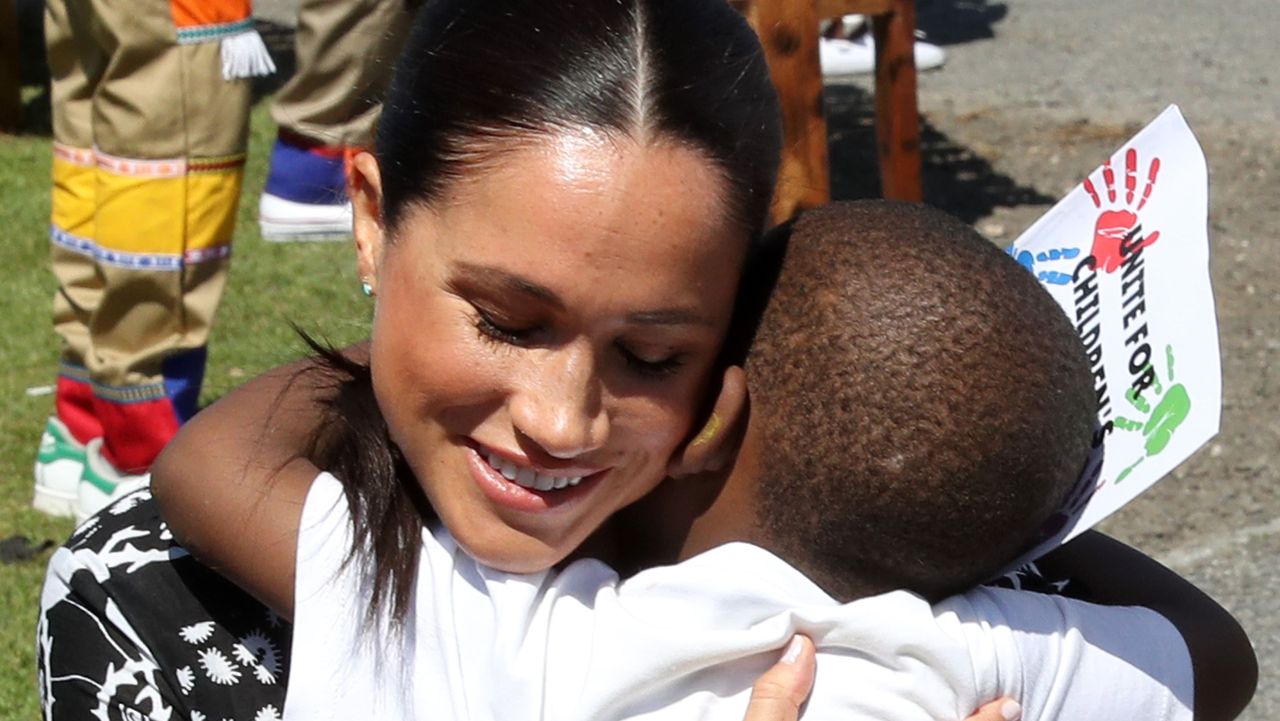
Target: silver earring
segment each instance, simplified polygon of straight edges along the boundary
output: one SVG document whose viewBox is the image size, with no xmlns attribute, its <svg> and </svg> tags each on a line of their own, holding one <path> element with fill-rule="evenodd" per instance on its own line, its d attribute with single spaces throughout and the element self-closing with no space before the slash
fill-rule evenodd
<svg viewBox="0 0 1280 721">
<path fill-rule="evenodd" d="M 361 289 L 363 293 L 367 297 L 371 297 L 373 294 L 373 288 L 371 284 L 365 279 L 361 279 Z"/>
</svg>

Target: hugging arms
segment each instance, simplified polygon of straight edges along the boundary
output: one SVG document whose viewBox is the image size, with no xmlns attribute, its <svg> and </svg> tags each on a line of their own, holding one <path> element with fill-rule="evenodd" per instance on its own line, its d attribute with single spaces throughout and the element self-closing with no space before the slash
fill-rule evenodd
<svg viewBox="0 0 1280 721">
<path fill-rule="evenodd" d="M 949 583 L 942 578 L 955 571 L 928 560 L 933 552 L 910 550 L 929 537 L 951 537 L 950 548 L 965 546 L 963 527 L 959 535 L 939 532 L 926 512 L 923 525 L 908 525 L 934 500 L 908 495 L 889 525 L 878 526 L 866 509 L 879 501 L 862 497 L 858 486 L 882 487 L 877 496 L 900 494 L 924 483 L 948 507 L 952 519 L 963 519 L 964 496 L 948 501 L 951 488 L 936 485 L 924 467 L 897 476 L 876 471 L 878 453 L 888 452 L 934 458 L 932 464 L 953 463 L 933 471 L 965 495 L 978 497 L 973 526 L 987 522 L 1017 543 L 1019 516 L 998 516 L 982 505 L 982 491 L 964 479 L 967 465 L 946 461 L 948 451 L 959 452 L 970 442 L 968 429 L 983 422 L 997 429 L 1005 425 L 1001 415 L 991 416 L 977 386 L 963 392 L 950 420 L 957 431 L 934 429 L 936 451 L 901 436 L 892 443 L 863 447 L 847 441 L 844 457 L 824 451 L 824 432 L 861 435 L 858 416 L 845 416 L 839 405 L 785 410 L 786 427 L 804 430 L 797 442 L 768 429 L 777 425 L 764 419 L 779 416 L 779 394 L 810 406 L 818 396 L 840 399 L 847 391 L 831 387 L 831 378 L 841 377 L 859 408 L 878 410 L 871 420 L 882 427 L 891 422 L 900 393 L 879 379 L 900 363 L 911 363 L 914 387 L 924 393 L 939 381 L 954 385 L 955 374 L 947 361 L 931 360 L 922 364 L 897 349 L 925 350 L 937 343 L 955 347 L 948 334 L 966 334 L 973 328 L 952 328 L 964 318 L 998 314 L 983 320 L 1010 333 L 1024 358 L 1035 355 L 1042 343 L 1050 358 L 1080 351 L 1069 325 L 1053 326 L 1060 312 L 1027 275 L 966 228 L 917 209 L 875 204 L 863 204 L 814 212 L 799 223 L 799 250 L 787 254 L 782 275 L 751 352 L 748 369 L 759 393 L 748 415 L 743 409 L 742 374 L 731 368 L 711 415 L 721 425 L 702 433 L 677 455 L 673 468 L 684 474 L 715 464 L 728 439 L 742 438 L 730 470 L 672 479 L 627 512 L 623 525 L 612 527 L 613 543 L 600 533 L 591 553 L 635 569 L 669 562 L 730 541 L 749 540 L 771 548 L 786 549 L 785 536 L 760 534 L 760 526 L 777 526 L 776 519 L 758 519 L 749 499 L 763 490 L 788 488 L 773 509 L 779 514 L 798 507 L 827 527 L 801 525 L 810 546 L 821 548 L 821 535 L 850 524 L 873 529 L 871 535 L 849 541 L 835 531 L 842 547 L 858 549 L 832 574 L 794 554 L 786 557 L 811 572 L 830 592 L 842 598 L 904 586 L 934 596 Z M 1196 669 L 1196 704 L 1200 718 L 1229 718 L 1243 705 L 1252 689 L 1252 659 L 1246 639 L 1226 613 L 1182 582 L 1156 565 L 1131 552 L 1121 563 L 1110 558 L 1120 551 L 1092 558 L 1099 571 L 1076 561 L 1076 588 L 1100 587 L 1098 599 L 1135 604 L 1141 596 L 1177 625 L 1192 651 Z M 1002 339 L 993 337 L 978 352 L 985 356 L 984 374 L 998 377 L 994 388 L 1027 387 L 1022 397 L 1002 391 L 999 412 L 1041 426 L 1072 414 L 1062 402 L 1043 407 L 1037 384 L 1048 384 L 1064 398 L 1074 393 L 1091 400 L 1085 371 L 1069 366 L 1057 372 L 1042 362 L 1005 368 Z M 192 457 L 228 450 L 217 441 L 239 432 L 245 434 L 236 464 L 252 445 L 262 469 L 282 467 L 299 460 L 291 453 L 305 446 L 306 432 L 289 427 L 296 414 L 274 419 L 269 408 L 280 385 L 260 388 L 264 396 L 244 406 L 236 424 L 253 417 L 254 425 L 216 429 L 221 407 L 193 428 Z M 995 260 L 988 300 L 973 294 L 956 295 L 949 286 L 935 284 L 926 264 L 915 266 L 891 260 L 910 255 L 912 248 L 901 239 L 918 230 L 927 232 L 922 254 L 930 257 L 945 246 L 960 265 Z M 933 570 L 934 580 L 898 575 L 879 581 L 866 571 L 866 555 L 895 554 L 875 536 L 905 534 L 896 546 L 908 545 L 906 558 Z M 1003 452 L 1020 458 L 1038 454 L 1036 463 L 1011 472 L 1026 485 L 1045 470 L 1070 480 L 1080 448 L 1057 457 L 1055 447 L 1037 441 L 1033 455 L 1016 445 Z M 880 308 L 877 297 L 904 298 L 907 305 L 929 306 L 935 293 L 947 301 L 940 328 L 900 321 L 894 327 L 884 321 L 893 308 Z M 255 536 L 216 522 L 203 524 L 206 555 L 226 557 L 226 540 Z M 826 469 L 834 473 L 839 495 L 828 495 L 823 507 L 804 504 Z M 292 448 L 262 448 L 247 441 L 275 424 L 277 433 L 292 434 Z M 946 564 L 953 567 L 971 554 L 987 559 L 986 547 L 1008 546 L 1008 538 L 990 538 L 972 545 L 976 550 L 949 553 Z M 804 371 L 790 370 L 791 351 L 777 352 L 794 346 L 788 337 L 797 326 L 806 349 Z M 816 292 L 828 297 L 821 308 L 849 306 L 842 325 L 804 301 Z M 228 479 L 187 475 L 183 481 L 192 492 L 213 484 L 224 490 Z M 236 516 L 243 517 L 257 505 L 262 480 L 253 480 Z M 1093 413 L 1090 400 L 1079 411 L 1079 435 L 1086 446 Z M 1169 645 L 1169 631 L 1139 624 L 1135 615 L 1131 628 L 1151 628 L 1149 642 Z M 854 369 L 868 365 L 863 354 L 883 352 L 873 376 L 861 376 Z M 976 482 L 991 474 L 999 459 L 988 446 Z M 830 329 L 848 326 L 863 332 L 862 341 L 850 344 Z M 984 578 L 1008 561 L 998 556 L 968 581 Z M 1068 549 L 1058 553 L 1057 566 L 1070 566 L 1075 555 Z M 198 520 L 174 518 L 179 529 L 202 528 Z M 836 282 L 822 279 L 823 267 L 836 268 Z M 300 481 L 307 484 L 316 471 L 304 464 Z M 995 308 L 1005 298 L 1010 300 L 1007 319 Z M 892 272 L 865 274 L 856 265 L 860 264 Z M 868 253 L 887 255 L 882 262 L 865 263 Z M 305 395 L 308 386 L 295 384 L 288 395 Z M 884 349 L 875 338 L 897 335 Z M 1178 655 L 1176 636 L 1164 655 Z M 1068 437 L 1076 433 L 1065 426 L 1054 430 Z M 770 452 L 760 455 L 762 432 Z M 870 591 L 843 591 L 860 583 Z M 198 468 L 217 468 L 217 463 L 196 463 Z M 292 539 L 283 546 L 290 552 L 295 544 Z M 846 243 L 846 235 L 862 245 Z M 340 425 L 350 419 L 331 418 Z M 793 307 L 791 296 L 803 301 Z M 745 423 L 745 435 L 735 430 Z M 1050 324 L 1038 333 L 1040 323 Z"/>
<path fill-rule="evenodd" d="M 183 460 L 181 478 L 191 496 L 177 507 L 193 507 L 212 522 L 203 525 L 220 528 L 221 544 L 232 538 L 242 548 L 243 558 L 221 568 L 235 577 L 248 572 L 253 579 L 281 552 L 292 558 L 294 543 L 282 540 L 278 548 L 266 547 L 254 521 L 266 520 L 265 506 L 252 499 L 262 493 L 262 484 L 288 481 L 270 478 L 278 468 L 280 474 L 296 473 L 308 483 L 315 473 L 309 462 L 274 445 L 292 433 L 295 443 L 306 440 L 309 431 L 299 419 L 316 417 L 314 408 L 302 414 L 298 397 L 312 392 L 306 377 L 294 378 L 297 365 L 256 380 L 227 397 L 181 439 L 165 462 Z M 1125 605 L 1145 605 L 1158 611 L 1174 624 L 1186 642 L 1194 669 L 1196 718 L 1229 720 L 1248 702 L 1256 672 L 1247 640 L 1227 613 L 1180 578 L 1140 554 L 1091 532 L 1044 559 L 1041 566 L 1048 578 L 1073 578 L 1071 588 L 1096 602 Z M 599 539 L 596 549 L 618 548 L 618 544 L 647 545 L 655 530 L 629 533 L 638 527 L 634 517 L 661 513 L 654 518 L 668 520 L 677 517 L 661 489 L 623 520 L 611 538 Z M 246 482 L 247 513 L 239 518 L 232 514 L 213 515 L 200 499 L 208 499 L 204 484 Z M 246 476 L 229 477 L 224 470 L 253 468 Z M 1080 688 L 1069 691 L 1083 696 L 1104 692 L 1099 689 Z M 1177 643 L 1166 635 L 1150 639 L 1155 644 Z M 283 517 L 297 516 L 298 507 L 284 508 Z M 997 531 L 989 527 L 974 531 L 980 537 Z M 1166 646 L 1171 659 L 1181 653 L 1175 646 Z M 651 557 L 641 564 L 629 558 L 633 566 L 658 561 Z M 1026 667 L 1024 673 L 1034 675 L 1040 670 Z M 238 445 L 234 461 L 227 456 Z M 161 479 L 167 470 L 160 466 Z M 288 385 L 288 393 L 278 395 Z"/>
</svg>

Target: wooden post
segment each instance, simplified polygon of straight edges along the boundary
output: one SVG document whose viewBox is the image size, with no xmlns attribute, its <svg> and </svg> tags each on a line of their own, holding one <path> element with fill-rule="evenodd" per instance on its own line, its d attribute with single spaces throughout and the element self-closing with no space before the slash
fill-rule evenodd
<svg viewBox="0 0 1280 721">
<path fill-rule="evenodd" d="M 816 0 L 752 0 L 746 7 L 747 18 L 760 37 L 779 96 L 783 115 L 784 144 L 778 184 L 773 202 L 771 216 L 774 223 L 784 222 L 800 210 L 825 204 L 830 198 L 827 129 L 823 104 L 823 89 L 818 47 L 818 19 Z"/>
<path fill-rule="evenodd" d="M 20 127 L 22 110 L 21 102 L 18 33 L 16 13 L 16 0 L 0 0 L 0 131 L 14 132 Z"/>
<path fill-rule="evenodd" d="M 826 122 L 822 101 L 822 77 L 818 51 L 818 20 L 849 13 L 871 14 L 876 47 L 875 106 L 877 144 L 883 197 L 917 201 L 922 199 L 922 161 L 914 52 L 915 13 L 913 0 L 730 0 L 747 18 L 760 36 L 782 107 L 784 128 L 784 147 L 779 180 L 772 209 L 773 220 L 781 223 L 800 210 L 828 202 L 830 195 Z"/>
<path fill-rule="evenodd" d="M 873 16 L 872 22 L 876 51 L 876 84 L 875 101 L 876 129 L 881 173 L 882 193 L 885 198 L 916 201 L 922 200 L 922 160 L 917 98 L 917 77 L 914 61 L 914 44 L 915 16 L 913 0 L 893 0 L 892 12 Z"/>
</svg>

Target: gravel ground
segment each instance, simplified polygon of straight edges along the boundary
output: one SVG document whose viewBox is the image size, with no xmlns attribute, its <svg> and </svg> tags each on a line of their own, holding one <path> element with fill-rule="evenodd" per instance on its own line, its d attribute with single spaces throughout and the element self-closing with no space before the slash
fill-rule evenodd
<svg viewBox="0 0 1280 721">
<path fill-rule="evenodd" d="M 927 199 L 967 218 L 995 241 L 1010 241 L 1168 103 L 1178 103 L 1204 147 L 1210 168 L 1212 269 L 1222 340 L 1224 404 L 1221 435 L 1171 476 L 1104 524 L 1104 530 L 1148 552 L 1201 586 L 1235 614 L 1253 639 L 1262 666 L 1258 694 L 1242 718 L 1252 721 L 1280 719 L 1280 625 L 1275 612 L 1280 591 L 1280 489 L 1273 463 L 1280 446 L 1280 379 L 1275 368 L 1280 344 L 1280 247 L 1269 240 L 1280 219 L 1280 50 L 1273 38 L 1280 25 L 1280 4 L 1272 0 L 1242 0 L 1226 6 L 1209 0 L 1030 0 L 997 4 L 976 0 L 920 0 L 920 26 L 950 52 L 945 68 L 920 76 L 920 102 L 926 125 Z M 862 194 L 843 175 L 870 162 L 865 107 L 869 83 L 860 80 L 833 84 L 827 92 L 833 115 L 833 153 L 839 194 Z"/>
</svg>

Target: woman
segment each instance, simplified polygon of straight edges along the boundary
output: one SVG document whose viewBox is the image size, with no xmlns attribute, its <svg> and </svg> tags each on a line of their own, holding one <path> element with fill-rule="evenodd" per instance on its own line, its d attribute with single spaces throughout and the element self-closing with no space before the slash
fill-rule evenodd
<svg viewBox="0 0 1280 721">
<path fill-rule="evenodd" d="M 368 372 L 336 399 L 358 436 L 320 445 L 340 462 L 363 538 L 372 542 L 373 608 L 403 614 L 424 516 L 436 515 L 477 559 L 511 570 L 545 569 L 577 548 L 612 512 L 645 494 L 667 475 L 669 460 L 691 434 L 730 322 L 737 285 L 751 242 L 761 233 L 779 158 L 778 108 L 758 44 L 743 20 L 720 0 L 522 3 L 439 0 L 421 11 L 396 72 L 377 135 L 377 155 L 356 158 L 352 174 L 361 279 L 376 303 Z M 52 561 L 39 633 L 46 715 L 60 718 L 93 712 L 267 717 L 281 709 L 286 639 L 262 606 L 250 605 L 217 575 L 179 555 L 150 502 L 129 508 L 130 500 L 89 521 Z M 314 473 L 285 468 L 264 496 L 261 488 L 225 484 L 199 491 L 224 511 L 208 526 L 197 508 L 174 512 L 183 541 L 231 580 L 286 617 L 292 609 L 293 545 L 301 504 Z M 196 481 L 190 455 L 180 476 Z"/>
<path fill-rule="evenodd" d="M 400 62 L 379 131 L 376 155 L 357 158 L 352 177 L 360 274 L 376 305 L 368 359 L 332 356 L 337 388 L 318 391 L 342 426 L 327 429 L 310 454 L 341 478 L 352 509 L 359 549 L 353 562 L 369 564 L 372 618 L 393 621 L 408 613 L 422 523 L 442 523 L 471 556 L 508 571 L 542 570 L 576 552 L 613 512 L 646 494 L 671 472 L 695 471 L 708 453 L 680 451 L 695 432 L 714 383 L 741 270 L 763 223 L 778 158 L 777 109 L 754 35 L 720 0 L 522 3 L 439 0 L 424 8 Z M 199 439 L 204 425 L 226 432 L 216 417 L 234 416 L 239 445 L 263 449 L 250 463 L 265 465 L 274 482 L 204 483 L 228 474 L 218 450 L 182 442 L 156 468 L 157 490 L 184 545 L 267 605 L 257 605 L 175 545 L 149 501 L 124 500 L 87 525 L 54 557 L 42 604 L 40 651 L 46 717 L 69 718 L 88 713 L 274 718 L 282 707 L 287 638 L 279 619 L 294 609 L 295 542 L 301 505 L 316 471 L 312 463 L 270 450 L 305 446 L 303 437 L 271 420 L 307 411 L 314 399 L 303 389 L 266 411 L 249 390 L 224 400 L 225 415 L 193 422 L 183 437 Z M 793 711 L 805 675 L 785 664 L 764 690 L 783 689 Z"/>
</svg>

